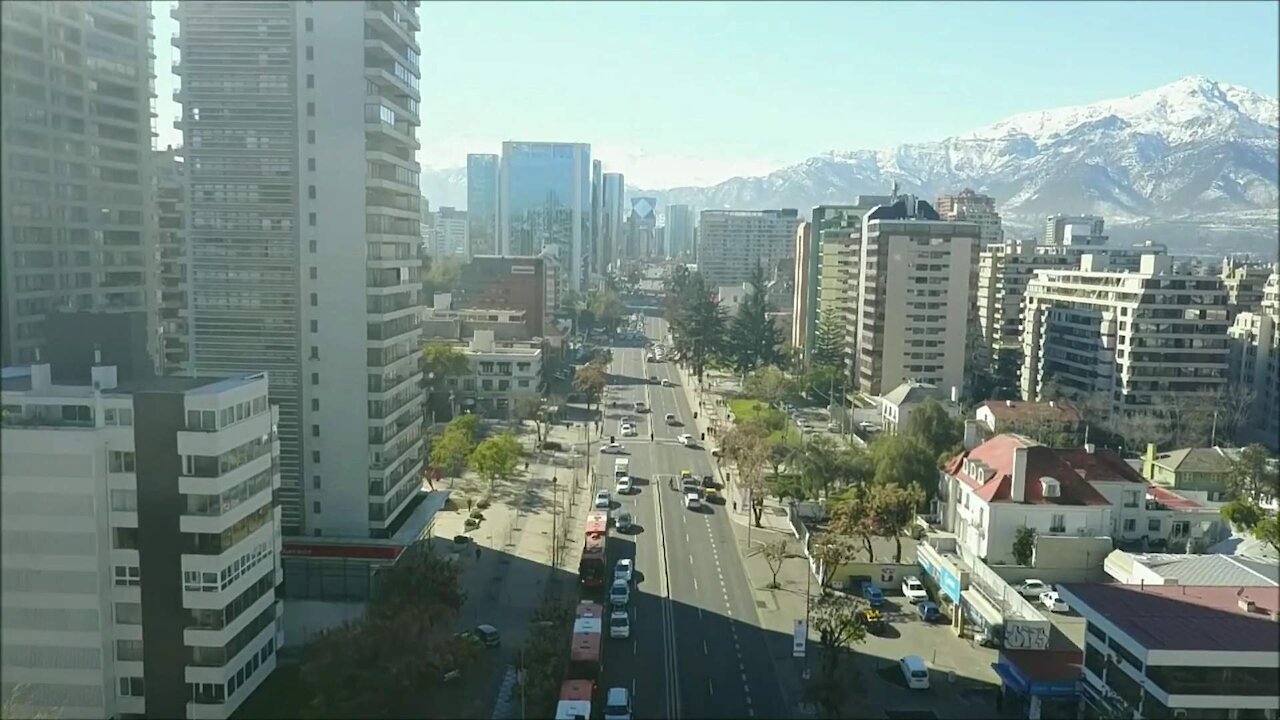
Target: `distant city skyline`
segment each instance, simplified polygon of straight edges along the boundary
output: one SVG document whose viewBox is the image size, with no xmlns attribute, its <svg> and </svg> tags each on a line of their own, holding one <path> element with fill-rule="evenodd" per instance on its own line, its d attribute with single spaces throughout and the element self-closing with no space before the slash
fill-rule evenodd
<svg viewBox="0 0 1280 720">
<path fill-rule="evenodd" d="M 1254 2 L 986 4 L 870 3 L 484 3 L 434 2 L 422 6 L 423 102 L 420 161 L 427 168 L 464 167 L 467 153 L 499 153 L 502 142 L 515 139 L 589 143 L 607 172 L 624 172 L 630 185 L 652 189 L 715 183 L 736 175 L 760 175 L 832 149 L 881 148 L 961 134 L 1015 114 L 1128 96 L 1196 73 L 1274 97 L 1280 92 L 1273 62 L 1280 50 L 1274 31 L 1280 18 L 1276 3 Z M 169 0 L 155 0 L 160 147 L 181 142 L 170 125 L 177 108 L 171 101 Z M 911 43 L 900 33 L 856 32 L 857 46 L 825 40 L 816 29 L 870 27 L 909 26 Z M 805 50 L 776 62 L 780 27 L 815 28 Z M 657 83 L 663 89 L 637 104 L 632 96 L 635 82 Z M 867 113 L 864 101 L 873 96 L 880 111 Z M 604 62 L 582 63 L 582 57 L 607 58 Z M 577 81 L 563 82 L 570 67 Z M 476 47 L 493 49 L 478 57 Z"/>
</svg>

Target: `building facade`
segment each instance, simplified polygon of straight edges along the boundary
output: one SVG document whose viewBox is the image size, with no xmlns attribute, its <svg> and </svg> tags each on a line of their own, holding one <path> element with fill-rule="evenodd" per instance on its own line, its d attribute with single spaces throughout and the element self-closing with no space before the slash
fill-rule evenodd
<svg viewBox="0 0 1280 720">
<path fill-rule="evenodd" d="M 4 2 L 2 6 L 4 83 L 3 191 L 0 195 L 0 233 L 5 238 L 0 253 L 0 365 L 33 363 L 45 340 L 43 325 L 46 315 L 56 310 L 120 310 L 145 312 L 152 324 L 149 351 L 158 355 L 155 322 L 158 293 L 151 149 L 154 132 L 154 56 L 151 5 L 144 3 Z"/>
<path fill-rule="evenodd" d="M 939 196 L 937 208 L 940 219 L 946 221 L 962 221 L 978 223 L 980 229 L 980 250 L 1003 242 L 1003 231 L 1000 216 L 996 208 L 995 200 L 990 196 L 966 188 L 959 193 Z"/>
<path fill-rule="evenodd" d="M 279 2 L 228 5 L 214 2 L 182 2 L 176 8 L 181 103 L 190 210 L 192 367 L 201 376 L 235 375 L 248 369 L 268 371 L 280 417 L 283 525 L 286 534 L 383 537 L 419 490 L 423 450 L 419 380 L 421 264 L 419 165 L 416 161 L 419 90 L 416 2 L 385 4 Z"/>
<path fill-rule="evenodd" d="M 691 261 L 693 253 L 696 222 L 696 216 L 692 206 L 684 204 L 667 204 L 666 209 L 665 253 L 667 257 Z"/>
<path fill-rule="evenodd" d="M 524 312 L 529 329 L 536 336 L 545 336 L 555 308 L 553 299 L 554 293 L 548 289 L 548 264 L 546 258 L 526 257 L 478 256 L 473 259 L 461 269 L 454 306 L 459 308 L 502 309 L 520 310 Z"/>
<path fill-rule="evenodd" d="M 626 224 L 625 195 L 625 176 L 620 173 L 603 173 L 603 185 L 601 257 L 602 267 L 607 269 L 616 267 L 617 262 L 622 256 Z"/>
<path fill-rule="evenodd" d="M 473 255 L 493 255 L 499 253 L 498 219 L 498 186 L 500 159 L 497 154 L 467 154 L 467 203 L 468 235 Z"/>
<path fill-rule="evenodd" d="M 261 374 L 220 379 L 158 378 L 135 384 L 117 384 L 117 368 L 97 366 L 79 385 L 54 385 L 49 364 L 5 369 L 3 387 L 5 450 L 3 454 L 4 584 L 3 672 L 6 696 L 16 683 L 30 688 L 29 709 L 63 717 L 155 717 L 227 719 L 272 671 L 284 639 L 280 624 L 281 511 L 274 499 L 280 485 L 276 411 L 268 403 L 268 380 Z"/>
<path fill-rule="evenodd" d="M 1076 215 L 1056 214 L 1046 218 L 1045 231 L 1043 240 L 1045 245 L 1059 245 L 1064 243 L 1065 230 L 1068 225 L 1077 225 L 1087 227 L 1089 235 L 1102 236 L 1105 230 L 1105 222 L 1103 218 L 1095 215 Z"/>
<path fill-rule="evenodd" d="M 177 151 L 169 150 L 153 153 L 154 160 L 157 221 L 157 248 L 159 259 L 158 325 L 160 349 L 159 372 L 170 375 L 191 375 L 191 329 L 188 321 L 190 252 L 187 243 L 186 223 L 187 217 L 185 164 Z"/>
<path fill-rule="evenodd" d="M 1230 347 L 1230 379 L 1235 386 L 1246 389 L 1253 397 L 1249 430 L 1253 438 L 1269 447 L 1273 451 L 1280 451 L 1280 267 L 1271 273 L 1263 285 L 1263 295 L 1258 312 L 1242 312 L 1237 315 L 1228 331 Z"/>
<path fill-rule="evenodd" d="M 589 143 L 503 142 L 499 183 L 501 254 L 515 256 L 536 256 L 545 252 L 552 254 L 561 269 L 565 290 L 581 291 L 585 273 L 584 260 L 589 253 L 591 240 L 591 156 Z"/>
<path fill-rule="evenodd" d="M 445 206 L 428 213 L 428 231 L 427 250 L 434 258 L 448 258 L 464 262 L 470 257 L 469 226 L 468 212 Z"/>
<path fill-rule="evenodd" d="M 625 257 L 629 259 L 647 259 L 655 256 L 658 252 L 656 240 L 657 218 L 657 201 L 651 197 L 632 197 L 630 201 L 630 210 L 627 217 L 626 233 L 627 233 Z"/>
<path fill-rule="evenodd" d="M 542 348 L 537 341 L 500 341 L 495 339 L 495 331 L 491 329 L 476 329 L 468 342 L 454 343 L 455 348 L 468 360 L 468 370 L 462 374 L 447 377 L 444 382 L 456 404 L 464 410 L 490 417 L 509 418 L 520 409 L 521 401 L 537 401 L 542 395 Z"/>
<path fill-rule="evenodd" d="M 1092 255 L 1085 255 L 1080 270 L 1041 270 L 1028 283 L 1023 324 L 1021 386 L 1022 398 L 1037 401 L 1050 382 L 1063 394 L 1078 401 L 1097 397 L 1113 413 L 1160 415 L 1162 405 L 1183 397 L 1212 397 L 1225 384 L 1227 367 L 1226 298 L 1220 277 L 1170 275 L 1168 255 L 1144 255 L 1139 273 L 1093 270 Z"/>
<path fill-rule="evenodd" d="M 705 210 L 700 213 L 698 249 L 698 265 L 709 286 L 737 285 L 748 281 L 757 266 L 763 266 L 769 276 L 781 262 L 793 263 L 796 232 L 802 220 L 794 209 L 751 211 L 721 210 Z"/>
</svg>

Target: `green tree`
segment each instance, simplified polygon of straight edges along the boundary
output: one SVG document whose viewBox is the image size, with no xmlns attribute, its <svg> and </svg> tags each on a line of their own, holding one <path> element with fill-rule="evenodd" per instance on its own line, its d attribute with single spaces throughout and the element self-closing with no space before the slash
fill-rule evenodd
<svg viewBox="0 0 1280 720">
<path fill-rule="evenodd" d="M 874 469 L 874 480 L 878 484 L 908 487 L 916 483 L 925 490 L 928 499 L 936 495 L 938 483 L 938 468 L 935 455 L 914 436 L 905 434 L 883 435 L 875 440 L 869 448 Z"/>
<path fill-rule="evenodd" d="M 523 421 L 528 420 L 534 422 L 537 447 L 541 447 L 545 438 L 550 411 L 542 398 L 530 396 L 518 397 L 514 405 L 514 412 L 516 417 Z"/>
<path fill-rule="evenodd" d="M 726 328 L 726 318 L 724 310 L 715 298 L 714 289 L 707 286 L 705 279 L 701 273 L 691 272 L 682 267 L 677 269 L 668 285 L 666 316 L 669 322 L 675 351 L 689 363 L 699 381 L 703 379 L 705 370 L 710 360 L 724 344 Z"/>
<path fill-rule="evenodd" d="M 837 368 L 844 368 L 846 356 L 845 349 L 845 332 L 846 326 L 844 320 L 831 306 L 821 312 L 815 334 L 815 343 L 814 348 L 810 355 L 810 366 L 814 368 L 822 367 Z"/>
<path fill-rule="evenodd" d="M 861 601 L 850 597 L 833 594 L 824 594 L 815 601 L 810 615 L 813 628 L 817 631 L 821 648 L 818 687 L 826 690 L 818 692 L 816 698 L 822 706 L 826 717 L 839 718 L 849 684 L 841 676 L 840 667 L 844 654 L 855 645 L 865 642 L 866 629 L 860 617 Z"/>
<path fill-rule="evenodd" d="M 867 562 L 876 562 L 872 537 L 881 534 L 868 487 L 860 484 L 850 487 L 828 503 L 828 527 L 830 532 L 850 538 L 856 537 L 861 540 L 863 549 L 867 552 Z"/>
<path fill-rule="evenodd" d="M 423 277 L 423 286 L 425 301 L 429 303 L 436 293 L 452 291 L 459 287 L 462 265 L 462 261 L 446 258 L 432 257 L 428 259 L 429 266 Z"/>
<path fill-rule="evenodd" d="M 835 404 L 835 398 L 842 396 L 847 383 L 845 370 L 841 367 L 835 366 L 819 366 L 815 365 L 802 376 L 801 383 L 805 395 L 811 398 L 822 398 L 829 407 Z"/>
<path fill-rule="evenodd" d="M 437 391 L 444 387 L 446 379 L 466 373 L 470 367 L 468 357 L 457 348 L 451 345 L 442 343 L 427 343 L 423 349 L 423 354 L 425 378 L 429 388 L 433 391 Z"/>
<path fill-rule="evenodd" d="M 821 591 L 823 595 L 830 593 L 830 586 L 835 574 L 842 567 L 855 559 L 857 549 L 853 543 L 851 537 L 841 535 L 831 532 L 826 532 L 819 535 L 815 535 L 811 541 L 809 550 L 810 554 L 818 564 L 820 573 L 819 581 Z"/>
<path fill-rule="evenodd" d="M 598 324 L 610 331 L 616 330 L 619 324 L 627 316 L 627 308 L 615 291 L 606 288 L 593 291 L 586 297 L 586 309 L 590 311 Z"/>
<path fill-rule="evenodd" d="M 877 520 L 880 534 L 884 537 L 893 539 L 895 546 L 894 563 L 901 563 L 902 557 L 901 537 L 914 525 L 916 515 L 925 498 L 924 492 L 917 482 L 904 487 L 893 484 L 876 484 L 870 488 L 870 499 L 871 511 Z"/>
<path fill-rule="evenodd" d="M 748 374 L 743 385 L 743 394 L 766 403 L 771 407 L 775 407 L 784 400 L 794 395 L 796 387 L 794 381 L 784 372 L 776 366 L 770 365 L 759 368 Z"/>
<path fill-rule="evenodd" d="M 479 416 L 472 414 L 465 414 L 451 420 L 446 427 L 447 430 L 453 430 L 459 433 L 470 443 L 475 443 L 479 436 L 481 422 Z"/>
<path fill-rule="evenodd" d="M 769 312 L 767 280 L 763 266 L 757 265 L 753 270 L 749 283 L 750 287 L 742 301 L 730 326 L 728 347 L 736 369 L 742 374 L 765 365 L 781 365 L 785 359 L 782 334 Z"/>
<path fill-rule="evenodd" d="M 594 403 L 598 407 L 604 390 L 607 385 L 607 364 L 598 358 L 584 366 L 576 372 L 573 381 L 574 389 L 586 396 L 588 411 Z"/>
<path fill-rule="evenodd" d="M 931 458 L 940 461 L 944 454 L 960 452 L 964 429 L 963 422 L 953 416 L 935 399 L 929 398 L 918 407 L 912 410 L 903 430 L 903 434 L 915 438 L 926 450 Z"/>
<path fill-rule="evenodd" d="M 1257 539 L 1280 552 L 1280 523 L 1275 512 L 1264 507 L 1280 495 L 1280 465 L 1262 445 L 1253 444 L 1241 449 L 1231 461 L 1226 481 L 1233 499 L 1221 509 L 1222 516 L 1234 526 L 1249 532 Z"/>
<path fill-rule="evenodd" d="M 737 470 L 742 488 L 750 493 L 751 509 L 755 526 L 760 527 L 768 486 L 763 477 L 765 468 L 769 460 L 768 434 L 759 424 L 754 423 L 737 424 L 723 437 L 722 448 L 727 458 L 733 462 Z"/>
<path fill-rule="evenodd" d="M 442 476 L 455 478 L 460 477 L 467 467 L 468 458 L 474 448 L 474 443 L 463 430 L 449 426 L 442 434 L 438 436 L 432 444 L 430 459 L 431 466 L 440 472 Z"/>
<path fill-rule="evenodd" d="M 807 487 L 813 490 L 814 494 L 823 498 L 827 497 L 832 483 L 840 478 L 841 473 L 840 460 L 840 452 L 835 443 L 829 436 L 819 435 L 807 442 L 797 459 L 800 471 Z"/>
<path fill-rule="evenodd" d="M 563 650 L 572 630 L 573 616 L 571 607 L 562 600 L 548 599 L 532 613 L 529 624 L 530 630 L 521 652 L 524 700 L 527 708 L 529 718 L 550 717 L 554 715 L 560 687 L 565 677 L 567 668 L 567 654 Z"/>
<path fill-rule="evenodd" d="M 1034 529 L 1026 526 L 1021 526 L 1016 529 L 1012 549 L 1014 560 L 1017 564 L 1024 566 L 1030 566 L 1033 560 L 1036 533 Z"/>
<path fill-rule="evenodd" d="M 522 449 L 518 441 L 509 433 L 502 433 L 489 438 L 478 444 L 469 457 L 470 468 L 489 483 L 490 491 L 492 491 L 497 480 L 508 480 L 514 477 L 519 460 L 522 454 Z"/>
</svg>

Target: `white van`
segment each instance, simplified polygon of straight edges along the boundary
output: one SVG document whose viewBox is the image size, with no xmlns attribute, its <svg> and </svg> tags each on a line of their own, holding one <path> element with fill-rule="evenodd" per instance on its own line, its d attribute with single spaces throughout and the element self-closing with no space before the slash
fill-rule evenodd
<svg viewBox="0 0 1280 720">
<path fill-rule="evenodd" d="M 632 716 L 631 700 L 628 689 L 620 686 L 608 689 L 603 716 L 605 720 L 631 720 Z"/>
<path fill-rule="evenodd" d="M 689 492 L 684 495 L 684 505 L 686 509 L 695 510 L 701 510 L 701 500 L 697 492 Z"/>
<path fill-rule="evenodd" d="M 912 655 L 901 658 L 899 663 L 905 683 L 909 689 L 929 689 L 930 685 L 929 671 L 922 657 Z"/>
</svg>

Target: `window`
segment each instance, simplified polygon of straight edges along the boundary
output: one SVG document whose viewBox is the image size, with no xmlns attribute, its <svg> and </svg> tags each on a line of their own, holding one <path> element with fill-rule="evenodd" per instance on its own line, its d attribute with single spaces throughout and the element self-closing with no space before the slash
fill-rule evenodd
<svg viewBox="0 0 1280 720">
<path fill-rule="evenodd" d="M 110 494 L 111 511 L 124 512 L 137 512 L 137 494 L 135 490 L 117 489 L 111 489 Z"/>
<path fill-rule="evenodd" d="M 126 451 L 110 451 L 109 456 L 109 471 L 114 473 L 131 472 L 135 472 L 135 453 Z"/>
<path fill-rule="evenodd" d="M 317 225 L 317 214 L 311 211 L 308 215 L 308 220 L 309 226 L 313 227 Z M 315 250 L 315 241 L 312 241 L 312 252 L 316 251 Z"/>
<path fill-rule="evenodd" d="M 119 678 L 119 695 L 126 697 L 145 697 L 145 688 L 143 678 L 135 676 Z"/>
<path fill-rule="evenodd" d="M 320 433 L 320 429 L 318 424 L 311 424 L 311 433 L 313 437 L 319 437 Z"/>
<path fill-rule="evenodd" d="M 307 140 L 308 144 L 315 144 L 316 140 L 316 135 L 314 130 L 307 130 Z"/>
<path fill-rule="evenodd" d="M 314 23 L 313 18 L 307 17 L 304 21 L 304 26 L 306 31 L 310 32 L 314 30 Z"/>
<path fill-rule="evenodd" d="M 319 350 L 318 346 L 310 346 L 309 359 L 314 360 L 319 360 Z"/>
<path fill-rule="evenodd" d="M 1128 518 L 1123 520 L 1123 532 L 1132 532 L 1136 531 L 1136 519 L 1132 518 Z"/>
<path fill-rule="evenodd" d="M 313 372 L 311 375 L 311 385 L 318 385 L 320 382 L 319 377 L 320 377 L 318 372 Z"/>
<path fill-rule="evenodd" d="M 315 158 L 307 158 L 307 166 L 308 170 L 314 172 L 316 169 L 316 162 Z"/>
<path fill-rule="evenodd" d="M 313 501 L 313 513 L 317 514 L 321 514 L 321 505 L 320 501 L 316 500 L 317 501 Z"/>
<path fill-rule="evenodd" d="M 313 489 L 321 489 L 321 475 L 313 475 Z"/>
<path fill-rule="evenodd" d="M 306 105 L 306 113 L 308 117 L 315 117 L 315 102 L 308 102 Z"/>
<path fill-rule="evenodd" d="M 318 399 L 313 398 L 311 402 L 311 411 L 319 411 L 319 406 L 320 404 Z"/>
<path fill-rule="evenodd" d="M 1153 518 L 1148 520 L 1148 532 L 1157 533 L 1161 531 L 1162 521 L 1157 518 Z"/>
<path fill-rule="evenodd" d="M 312 450 L 312 463 L 320 463 L 320 452 L 317 450 Z"/>
<path fill-rule="evenodd" d="M 114 584 L 117 586 L 140 586 L 140 568 L 137 566 L 114 566 Z"/>
<path fill-rule="evenodd" d="M 1063 514 L 1053 514 L 1051 519 L 1050 532 L 1065 532 L 1065 518 Z"/>
<path fill-rule="evenodd" d="M 310 332 L 314 333 L 318 332 L 318 320 L 310 320 Z"/>
<path fill-rule="evenodd" d="M 143 644 L 141 640 L 133 640 L 124 639 L 116 641 L 116 660 L 123 661 L 143 661 Z"/>
<path fill-rule="evenodd" d="M 318 278 L 318 269 L 314 266 L 309 266 L 309 277 L 314 280 Z"/>
<path fill-rule="evenodd" d="M 118 602 L 114 604 L 114 616 L 116 624 L 131 625 L 142 625 L 142 619 L 141 604 L 130 602 Z"/>
<path fill-rule="evenodd" d="M 313 239 L 309 241 L 309 252 L 314 253 L 317 251 L 317 241 Z"/>
<path fill-rule="evenodd" d="M 311 306 L 314 307 L 318 306 L 318 293 L 310 293 L 309 300 Z"/>
<path fill-rule="evenodd" d="M 314 60 L 314 47 L 309 45 L 305 49 L 305 58 L 309 61 Z"/>
<path fill-rule="evenodd" d="M 306 88 L 310 89 L 314 89 L 315 85 L 315 78 L 314 74 L 307 74 L 306 79 Z"/>
<path fill-rule="evenodd" d="M 316 199 L 317 195 L 316 186 L 312 185 L 308 185 L 308 195 L 309 199 Z"/>
<path fill-rule="evenodd" d="M 104 411 L 104 421 L 107 426 L 132 426 L 133 422 L 132 413 L 132 409 L 122 408 L 119 409 L 109 408 Z"/>
<path fill-rule="evenodd" d="M 138 529 L 131 527 L 112 527 L 112 545 L 113 549 L 131 550 L 138 550 Z"/>
</svg>

